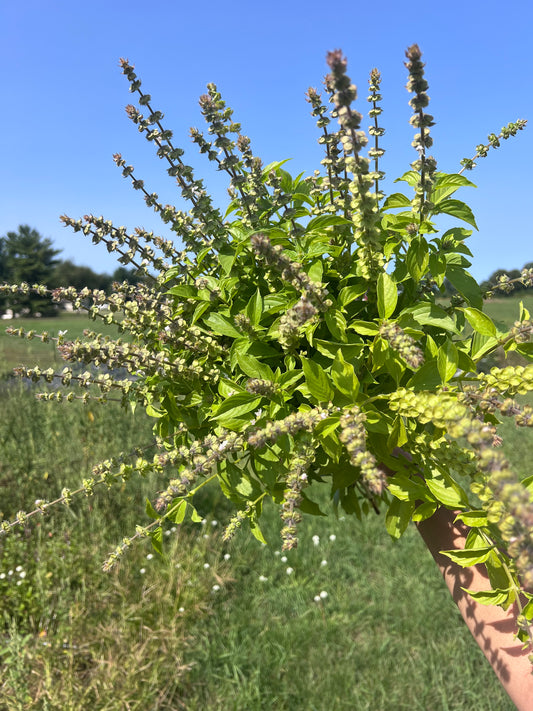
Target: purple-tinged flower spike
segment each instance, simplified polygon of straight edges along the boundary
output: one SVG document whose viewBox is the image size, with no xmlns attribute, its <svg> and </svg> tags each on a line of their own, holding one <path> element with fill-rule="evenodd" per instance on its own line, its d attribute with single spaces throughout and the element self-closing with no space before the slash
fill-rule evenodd
<svg viewBox="0 0 533 711">
<path fill-rule="evenodd" d="M 302 515 L 298 509 L 302 501 L 302 490 L 307 486 L 308 480 L 307 472 L 315 457 L 314 448 L 307 443 L 303 443 L 295 450 L 290 466 L 290 471 L 287 477 L 281 513 L 281 518 L 284 524 L 281 532 L 282 542 L 282 550 L 290 550 L 296 547 L 298 542 L 297 535 L 297 524 L 301 521 Z"/>
<path fill-rule="evenodd" d="M 334 100 L 338 120 L 342 130 L 341 139 L 344 150 L 346 169 L 354 175 L 349 187 L 352 197 L 351 206 L 355 240 L 359 246 L 357 253 L 357 269 L 363 278 L 373 280 L 383 270 L 384 258 L 382 247 L 383 236 L 380 226 L 380 216 L 378 206 L 378 194 L 371 192 L 376 176 L 369 171 L 369 159 L 360 155 L 361 149 L 368 143 L 364 131 L 360 130 L 361 114 L 351 108 L 351 103 L 357 98 L 357 89 L 346 74 L 347 62 L 339 49 L 327 54 L 327 62 L 332 72 L 327 83 L 335 89 Z"/>
<path fill-rule="evenodd" d="M 410 165 L 419 175 L 418 183 L 415 187 L 415 196 L 411 204 L 414 212 L 418 213 L 421 221 L 433 207 L 428 198 L 434 184 L 437 164 L 435 158 L 426 155 L 426 150 L 432 146 L 433 140 L 430 135 L 430 127 L 434 125 L 433 116 L 424 112 L 429 103 L 429 98 L 427 94 L 428 84 L 424 76 L 424 64 L 421 60 L 422 53 L 418 45 L 414 44 L 406 50 L 406 56 L 409 61 L 405 63 L 409 73 L 407 85 L 407 90 L 415 95 L 408 101 L 414 113 L 409 122 L 421 132 L 416 134 L 412 144 L 420 157 Z"/>
<path fill-rule="evenodd" d="M 356 406 L 344 412 L 340 419 L 341 431 L 338 438 L 344 445 L 350 457 L 351 464 L 361 470 L 361 481 L 371 494 L 380 495 L 386 486 L 386 475 L 378 466 L 374 456 L 366 448 L 366 431 L 364 425 L 366 418 L 365 414 Z"/>
<path fill-rule="evenodd" d="M 405 333 L 397 323 L 384 322 L 380 328 L 380 334 L 398 354 L 411 369 L 416 370 L 424 363 L 424 356 L 422 351 L 415 343 L 412 337 Z"/>
</svg>

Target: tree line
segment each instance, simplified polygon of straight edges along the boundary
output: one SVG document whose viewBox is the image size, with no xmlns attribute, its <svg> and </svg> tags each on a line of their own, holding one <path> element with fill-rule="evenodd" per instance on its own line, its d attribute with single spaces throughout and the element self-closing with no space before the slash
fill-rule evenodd
<svg viewBox="0 0 533 711">
<path fill-rule="evenodd" d="M 79 290 L 85 287 L 102 290 L 109 294 L 114 281 L 127 281 L 133 284 L 142 281 L 142 277 L 137 276 L 134 270 L 119 266 L 111 275 L 106 273 L 97 273 L 87 266 L 79 266 L 68 260 L 58 259 L 61 250 L 55 249 L 51 240 L 42 236 L 38 231 L 27 225 L 20 225 L 17 231 L 10 231 L 0 238 L 0 283 L 14 284 L 24 282 L 31 284 L 43 284 L 52 289 L 59 287 L 72 286 Z M 5 314 L 8 309 L 20 315 L 34 316 L 38 314 L 45 316 L 56 316 L 60 309 L 50 298 L 32 294 L 28 295 L 0 296 L 0 315 Z"/>
</svg>

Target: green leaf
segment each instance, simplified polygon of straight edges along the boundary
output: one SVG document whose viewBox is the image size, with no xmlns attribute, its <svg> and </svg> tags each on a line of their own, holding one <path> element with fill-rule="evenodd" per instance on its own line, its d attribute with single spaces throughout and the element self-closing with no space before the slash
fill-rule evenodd
<svg viewBox="0 0 533 711">
<path fill-rule="evenodd" d="M 325 371 L 319 364 L 302 356 L 302 366 L 306 383 L 310 393 L 314 397 L 321 403 L 332 401 L 334 392 L 330 384 L 330 381 Z"/>
<path fill-rule="evenodd" d="M 395 208 L 410 207 L 411 203 L 410 199 L 406 196 L 400 193 L 394 193 L 389 195 L 382 206 L 382 210 L 386 210 Z"/>
<path fill-rule="evenodd" d="M 449 264 L 446 268 L 446 277 L 463 298 L 470 304 L 476 308 L 481 309 L 483 305 L 483 297 L 481 289 L 476 280 L 465 269 Z"/>
<path fill-rule="evenodd" d="M 148 498 L 146 498 L 146 505 L 145 509 L 146 513 L 150 518 L 155 519 L 159 519 L 160 515 L 156 512 Z"/>
<path fill-rule="evenodd" d="M 456 516 L 455 521 L 459 520 L 463 522 L 464 524 L 470 528 L 484 527 L 488 525 L 487 512 L 480 510 L 478 511 L 470 511 L 461 513 Z"/>
<path fill-rule="evenodd" d="M 444 344 L 439 349 L 437 358 L 439 374 L 441 375 L 442 383 L 445 384 L 454 376 L 457 370 L 458 362 L 458 352 L 456 347 L 452 341 L 446 340 Z"/>
<path fill-rule="evenodd" d="M 359 391 L 359 382 L 355 374 L 354 368 L 352 364 L 345 361 L 342 353 L 339 349 L 331 367 L 331 377 L 336 388 L 341 394 L 345 395 L 355 402 Z"/>
<path fill-rule="evenodd" d="M 484 605 L 503 605 L 514 592 L 510 589 L 500 589 L 484 591 L 473 591 L 463 587 L 460 588 L 468 594 L 477 602 Z"/>
<path fill-rule="evenodd" d="M 432 472 L 427 474 L 425 479 L 427 487 L 436 499 L 445 506 L 451 508 L 460 508 L 468 505 L 468 497 L 460 485 L 450 476 L 437 470 L 433 470 Z"/>
<path fill-rule="evenodd" d="M 377 298 L 378 312 L 381 319 L 387 319 L 392 315 L 396 307 L 398 298 L 397 287 L 395 280 L 386 271 L 379 274 L 377 281 Z"/>
<path fill-rule="evenodd" d="M 250 299 L 246 307 L 245 312 L 248 317 L 253 325 L 256 326 L 259 324 L 262 315 L 263 309 L 263 299 L 260 292 L 259 287 L 255 293 Z"/>
<path fill-rule="evenodd" d="M 416 186 L 420 179 L 419 172 L 412 170 L 406 172 L 400 177 L 394 180 L 394 182 L 399 182 L 401 181 L 406 182 L 412 187 Z"/>
<path fill-rule="evenodd" d="M 346 332 L 346 319 L 339 309 L 330 308 L 324 315 L 327 326 L 333 338 L 337 341 L 345 342 L 347 341 Z"/>
<path fill-rule="evenodd" d="M 488 315 L 477 309 L 472 307 L 466 307 L 461 309 L 464 313 L 473 330 L 482 335 L 495 337 L 497 334 L 496 326 Z"/>
<path fill-rule="evenodd" d="M 385 521 L 386 529 L 390 536 L 394 539 L 399 539 L 406 529 L 411 519 L 415 506 L 414 502 L 410 501 L 401 501 L 395 497 L 391 503 L 387 512 Z"/>
<path fill-rule="evenodd" d="M 475 218 L 471 209 L 468 205 L 461 201 L 454 199 L 446 199 L 439 202 L 433 214 L 439 214 L 444 213 L 456 217 L 478 229 L 475 220 Z"/>
<path fill-rule="evenodd" d="M 267 543 L 256 519 L 254 515 L 254 517 L 249 518 L 249 522 L 251 531 L 255 538 L 261 543 L 266 545 Z"/>
<path fill-rule="evenodd" d="M 494 349 L 498 344 L 498 338 L 491 336 L 486 336 L 476 332 L 472 338 L 471 351 L 471 356 L 474 361 L 479 360 L 484 355 Z"/>
<path fill-rule="evenodd" d="M 242 338 L 242 333 L 238 331 L 232 321 L 228 317 L 216 312 L 211 312 L 203 321 L 215 334 L 220 335 L 229 336 L 235 338 Z"/>
<path fill-rule="evenodd" d="M 391 494 L 401 501 L 426 501 L 428 497 L 428 492 L 426 488 L 422 483 L 415 482 L 404 474 L 397 474 L 388 480 L 387 488 Z"/>
<path fill-rule="evenodd" d="M 436 502 L 427 501 L 417 507 L 412 516 L 412 520 L 415 522 L 423 521 L 431 517 L 436 511 L 438 507 L 438 503 Z"/>
<path fill-rule="evenodd" d="M 274 381 L 274 374 L 271 368 L 267 364 L 263 363 L 253 356 L 252 356 L 247 353 L 237 352 L 236 355 L 237 362 L 242 371 L 251 378 L 257 378 L 265 380 Z"/>
<path fill-rule="evenodd" d="M 226 244 L 222 246 L 218 253 L 217 258 L 220 263 L 225 274 L 229 275 L 232 269 L 236 256 L 236 252 L 231 246 Z"/>
<path fill-rule="evenodd" d="M 413 280 L 417 283 L 425 276 L 429 262 L 429 254 L 427 242 L 423 237 L 413 239 L 408 249 L 406 256 L 406 263 L 409 273 Z"/>
<path fill-rule="evenodd" d="M 178 525 L 182 523 L 185 517 L 187 506 L 186 501 L 182 499 L 173 504 L 167 512 L 165 518 Z"/>
<path fill-rule="evenodd" d="M 457 332 L 457 328 L 455 322 L 445 310 L 436 304 L 425 303 L 421 303 L 403 310 L 398 320 L 399 325 L 402 327 L 410 325 L 410 320 L 419 325 L 435 326 L 447 331 L 453 332 Z"/>
<path fill-rule="evenodd" d="M 220 405 L 210 419 L 216 420 L 237 418 L 258 408 L 262 398 L 247 392 L 241 392 L 230 396 Z"/>
<path fill-rule="evenodd" d="M 367 285 L 363 284 L 355 284 L 344 287 L 340 290 L 338 298 L 338 302 L 341 307 L 345 307 L 354 300 L 359 299 L 367 292 Z"/>
<path fill-rule="evenodd" d="M 151 539 L 152 545 L 156 552 L 162 555 L 163 550 L 162 546 L 163 536 L 163 531 L 161 526 L 158 527 L 151 531 L 149 535 Z"/>
<path fill-rule="evenodd" d="M 361 335 L 369 335 L 374 336 L 379 333 L 379 327 L 376 323 L 367 321 L 359 320 L 355 320 L 350 322 L 348 328 L 352 330 Z"/>
<path fill-rule="evenodd" d="M 454 550 L 440 551 L 441 554 L 445 555 L 454 562 L 463 567 L 467 567 L 483 563 L 489 558 L 493 549 L 493 546 L 487 546 L 483 547 L 470 549 L 458 549 Z"/>
</svg>

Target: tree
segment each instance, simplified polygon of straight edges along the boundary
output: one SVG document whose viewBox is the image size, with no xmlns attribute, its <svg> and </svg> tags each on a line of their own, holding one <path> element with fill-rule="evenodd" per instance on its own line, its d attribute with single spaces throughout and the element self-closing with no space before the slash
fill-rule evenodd
<svg viewBox="0 0 533 711">
<path fill-rule="evenodd" d="M 17 231 L 10 231 L 2 240 L 0 251 L 0 277 L 9 283 L 48 284 L 57 261 L 54 257 L 61 252 L 53 248 L 51 240 L 41 236 L 37 230 L 31 228 L 27 225 L 20 225 Z M 28 315 L 39 313 L 51 314 L 56 312 L 56 307 L 52 306 L 51 298 L 37 294 L 18 294 L 9 298 L 9 305 L 14 309 Z"/>
</svg>

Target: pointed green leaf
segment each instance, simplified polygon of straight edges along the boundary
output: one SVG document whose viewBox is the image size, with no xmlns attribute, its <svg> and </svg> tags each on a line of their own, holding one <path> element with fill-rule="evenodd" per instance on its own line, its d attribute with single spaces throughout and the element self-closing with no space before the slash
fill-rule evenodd
<svg viewBox="0 0 533 711">
<path fill-rule="evenodd" d="M 439 214 L 444 213 L 456 217 L 478 229 L 476 224 L 474 215 L 470 207 L 463 202 L 455 199 L 446 199 L 439 202 L 433 214 Z"/>
<path fill-rule="evenodd" d="M 441 551 L 441 554 L 445 555 L 454 562 L 463 567 L 467 567 L 483 563 L 489 558 L 493 549 L 493 546 L 486 546 L 481 548 L 469 549 L 460 549 Z"/>
<path fill-rule="evenodd" d="M 332 400 L 334 395 L 333 387 L 331 387 L 329 378 L 323 368 L 317 363 L 306 358 L 302 357 L 302 366 L 306 383 L 310 393 L 314 397 L 320 402 L 328 402 Z"/>
<path fill-rule="evenodd" d="M 161 526 L 159 526 L 153 530 L 149 534 L 153 547 L 161 556 L 163 551 L 162 547 L 163 535 L 163 531 Z"/>
<path fill-rule="evenodd" d="M 411 203 L 410 199 L 406 196 L 400 193 L 394 193 L 389 195 L 382 206 L 382 210 L 386 210 L 394 208 L 409 207 Z"/>
<path fill-rule="evenodd" d="M 401 501 L 397 498 L 393 498 L 386 515 L 385 526 L 386 524 L 386 530 L 393 539 L 399 539 L 406 529 L 411 519 L 411 517 L 415 507 L 415 503 L 411 501 Z"/>
<path fill-rule="evenodd" d="M 262 398 L 247 392 L 241 392 L 230 396 L 218 407 L 211 419 L 218 420 L 222 418 L 227 419 L 237 418 L 258 408 Z"/>
<path fill-rule="evenodd" d="M 438 368 L 443 384 L 445 384 L 456 374 L 458 363 L 458 352 L 456 347 L 452 341 L 446 340 L 444 344 L 439 348 L 437 360 L 438 362 Z"/>
<path fill-rule="evenodd" d="M 256 326 L 258 325 L 262 315 L 263 309 L 263 299 L 260 291 L 258 287 L 255 293 L 250 299 L 246 307 L 245 311 L 252 324 Z"/>
<path fill-rule="evenodd" d="M 417 283 L 425 276 L 429 263 L 429 254 L 427 241 L 421 237 L 419 238 L 413 239 L 408 249 L 406 257 L 406 263 L 408 271 L 413 280 Z"/>
<path fill-rule="evenodd" d="M 503 605 L 514 592 L 510 589 L 500 589 L 484 591 L 473 591 L 463 587 L 461 589 L 465 591 L 468 594 L 477 602 L 484 605 Z"/>
<path fill-rule="evenodd" d="M 472 307 L 467 307 L 462 309 L 461 309 L 464 313 L 473 330 L 482 335 L 495 337 L 497 334 L 496 326 L 488 315 L 477 309 Z"/>
<path fill-rule="evenodd" d="M 388 319 L 393 313 L 396 307 L 398 298 L 397 287 L 395 280 L 386 271 L 379 274 L 377 281 L 377 298 L 378 312 L 381 319 Z"/>
<path fill-rule="evenodd" d="M 359 382 L 355 374 L 354 368 L 352 364 L 345 361 L 342 353 L 339 349 L 331 367 L 331 377 L 336 388 L 340 393 L 345 395 L 355 402 L 359 391 Z"/>
<path fill-rule="evenodd" d="M 204 320 L 204 322 L 215 334 L 229 336 L 235 338 L 242 338 L 243 333 L 239 332 L 233 323 L 228 317 L 216 312 L 211 312 Z"/>
<path fill-rule="evenodd" d="M 476 308 L 481 309 L 483 305 L 483 297 L 481 288 L 475 279 L 466 270 L 459 266 L 448 264 L 446 268 L 446 276 L 452 285 L 467 302 Z"/>
</svg>

